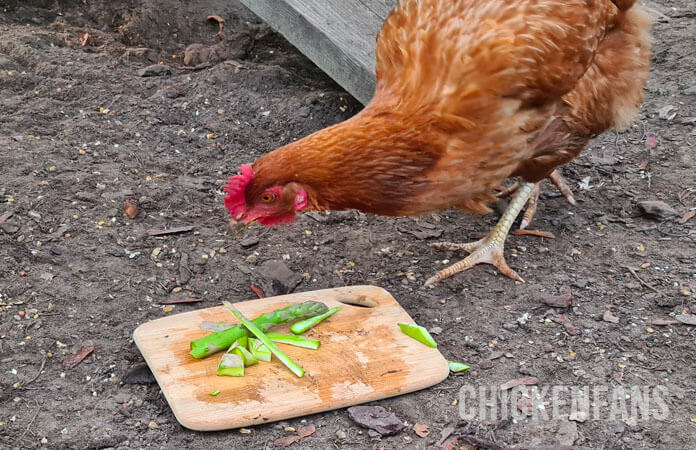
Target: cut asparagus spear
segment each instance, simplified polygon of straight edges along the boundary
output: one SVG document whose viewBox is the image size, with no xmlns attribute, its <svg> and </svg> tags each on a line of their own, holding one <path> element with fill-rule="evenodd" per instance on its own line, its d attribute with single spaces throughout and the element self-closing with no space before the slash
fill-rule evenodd
<svg viewBox="0 0 696 450">
<path fill-rule="evenodd" d="M 320 344 L 319 340 L 305 338 L 300 336 L 287 335 L 278 333 L 266 333 L 266 335 L 272 342 L 291 345 L 299 347 L 307 348 L 315 350 L 319 348 Z"/>
<path fill-rule="evenodd" d="M 261 329 L 241 314 L 230 302 L 224 301 L 223 303 L 248 330 L 253 334 L 285 365 L 296 375 L 301 378 L 304 375 L 305 371 L 290 358 L 278 348 L 278 346 L 267 337 Z"/>
<path fill-rule="evenodd" d="M 470 369 L 470 366 L 467 365 L 459 362 L 452 361 L 448 361 L 449 370 L 456 373 L 456 372 L 460 372 L 465 371 Z"/>
<path fill-rule="evenodd" d="M 403 332 L 410 337 L 419 341 L 420 342 L 433 348 L 437 348 L 437 344 L 428 331 L 423 327 L 413 324 L 402 323 L 398 323 L 398 325 Z"/>
<path fill-rule="evenodd" d="M 254 319 L 253 323 L 259 327 L 262 331 L 266 331 L 274 325 L 291 321 L 295 319 L 302 319 L 322 314 L 326 312 L 329 308 L 324 304 L 319 302 L 307 301 L 276 310 L 269 314 L 265 313 Z M 246 335 L 244 328 L 238 325 L 221 332 L 212 333 L 202 338 L 192 341 L 190 354 L 195 358 L 199 359 L 210 355 L 228 348 L 239 338 Z"/>
<path fill-rule="evenodd" d="M 262 342 L 257 339 L 249 337 L 248 340 L 248 348 L 254 357 L 261 361 L 270 362 L 271 360 L 271 352 Z"/>
<path fill-rule="evenodd" d="M 245 368 L 246 367 L 253 365 L 258 363 L 258 359 L 243 346 L 241 344 L 232 350 L 237 354 L 242 357 Z"/>
<path fill-rule="evenodd" d="M 322 321 L 335 313 L 341 309 L 340 305 L 330 309 L 324 313 L 320 315 L 314 316 L 304 320 L 297 322 L 290 327 L 291 332 L 298 335 L 303 333 L 311 328 L 315 326 Z"/>
<path fill-rule="evenodd" d="M 222 357 L 217 369 L 217 374 L 223 376 L 227 376 L 244 377 L 244 362 L 242 357 L 234 351 L 240 346 L 236 341 Z"/>
</svg>

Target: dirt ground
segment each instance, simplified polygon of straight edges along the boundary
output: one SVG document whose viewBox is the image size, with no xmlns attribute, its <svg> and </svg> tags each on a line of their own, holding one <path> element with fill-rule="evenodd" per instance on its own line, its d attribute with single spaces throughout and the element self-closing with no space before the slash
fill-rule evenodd
<svg viewBox="0 0 696 450">
<path fill-rule="evenodd" d="M 0 165 L 0 447 L 8 448 L 265 448 L 284 435 L 283 426 L 315 425 L 316 433 L 292 445 L 296 448 L 436 448 L 443 437 L 474 436 L 482 449 L 498 445 L 574 445 L 595 448 L 693 448 L 696 444 L 696 327 L 654 320 L 690 319 L 696 303 L 696 219 L 686 220 L 696 208 L 696 134 L 695 5 L 691 0 L 653 1 L 655 51 L 646 101 L 633 127 L 623 134 L 608 133 L 594 141 L 584 154 L 564 169 L 575 190 L 578 206 L 572 207 L 548 188 L 532 227 L 556 234 L 556 239 L 511 236 L 505 254 L 527 283 L 517 284 L 484 265 L 426 290 L 422 282 L 454 255 L 428 248 L 434 238 L 461 241 L 491 228 L 497 215 L 475 216 L 449 210 L 423 218 L 388 219 L 352 212 L 304 215 L 295 224 L 275 229 L 251 227 L 242 236 L 231 233 L 220 187 L 237 166 L 290 141 L 354 115 L 362 106 L 247 10 L 232 0 L 123 0 L 0 0 Z M 222 299 L 253 299 L 252 282 L 273 293 L 273 285 L 257 271 L 270 260 L 280 260 L 303 279 L 295 291 L 372 283 L 388 289 L 417 322 L 433 330 L 443 356 L 470 364 L 473 370 L 455 375 L 431 389 L 374 403 L 391 409 L 409 428 L 397 435 L 383 438 L 357 426 L 344 409 L 252 428 L 251 432 L 194 432 L 179 426 L 157 385 L 138 366 L 143 360 L 131 337 L 138 324 L 167 315 L 217 305 Z M 540 386 L 664 386 L 668 416 L 658 420 L 461 420 L 457 400 L 460 386 L 494 386 L 525 376 L 537 377 Z M 647 216 L 637 205 L 642 200 L 661 200 L 675 210 L 659 217 Z M 572 291 L 572 307 L 554 308 L 542 302 L 568 285 Z M 74 368 L 63 368 L 62 361 L 92 341 L 95 351 Z M 139 70 L 158 62 L 170 66 L 171 75 L 140 77 Z M 192 231 L 151 237 L 152 230 L 190 226 Z M 140 213 L 133 220 L 124 214 L 124 200 L 137 204 Z M 418 437 L 409 426 L 418 423 L 430 426 L 430 436 Z M 203 302 L 165 306 L 158 302 L 193 297 Z M 212 13 L 225 19 L 222 37 L 217 36 L 218 25 L 205 19 Z"/>
</svg>

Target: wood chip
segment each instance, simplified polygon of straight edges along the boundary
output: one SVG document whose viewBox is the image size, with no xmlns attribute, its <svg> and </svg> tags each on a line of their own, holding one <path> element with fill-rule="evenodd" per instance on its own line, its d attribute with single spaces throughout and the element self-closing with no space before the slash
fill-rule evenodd
<svg viewBox="0 0 696 450">
<path fill-rule="evenodd" d="M 158 236 L 174 234 L 188 232 L 193 231 L 194 227 L 192 226 L 181 226 L 183 227 L 178 227 L 167 229 L 154 229 L 149 231 L 148 234 L 150 236 Z"/>
<path fill-rule="evenodd" d="M 5 221 L 11 217 L 14 213 L 12 211 L 8 211 L 0 215 L 0 224 L 4 223 Z"/>
<path fill-rule="evenodd" d="M 527 235 L 535 236 L 544 238 L 555 239 L 555 235 L 553 233 L 537 230 L 520 229 L 512 231 L 512 234 L 516 236 Z"/>
<path fill-rule="evenodd" d="M 668 326 L 677 324 L 682 323 L 677 320 L 661 319 L 656 319 L 651 322 L 652 325 L 657 326 Z"/>
<path fill-rule="evenodd" d="M 526 385 L 524 386 L 537 385 L 539 380 L 535 377 L 525 377 L 523 378 L 513 379 L 501 385 L 500 388 L 501 391 L 507 390 L 513 388 L 517 386 Z"/>
<path fill-rule="evenodd" d="M 428 425 L 416 423 L 413 427 L 414 432 L 420 437 L 423 438 L 427 437 L 430 433 Z"/>
<path fill-rule="evenodd" d="M 606 322 L 614 323 L 618 323 L 619 322 L 619 318 L 612 314 L 611 311 L 605 311 L 604 315 L 603 316 L 603 320 Z"/>
<path fill-rule="evenodd" d="M 687 212 L 686 212 L 679 221 L 680 224 L 684 224 L 696 216 L 696 210 L 692 210 Z"/>
</svg>

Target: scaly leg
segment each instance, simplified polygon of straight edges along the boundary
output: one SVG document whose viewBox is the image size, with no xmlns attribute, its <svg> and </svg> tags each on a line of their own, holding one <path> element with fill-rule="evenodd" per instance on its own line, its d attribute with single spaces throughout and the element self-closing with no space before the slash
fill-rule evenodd
<svg viewBox="0 0 696 450">
<path fill-rule="evenodd" d="M 486 263 L 496 266 L 501 273 L 517 281 L 524 282 L 522 278 L 506 264 L 503 253 L 504 243 L 511 226 L 529 198 L 535 188 L 536 183 L 521 182 L 513 198 L 505 212 L 492 231 L 484 238 L 476 242 L 464 244 L 442 243 L 436 243 L 429 245 L 433 248 L 444 250 L 465 250 L 472 253 L 463 260 L 440 271 L 426 281 L 426 287 L 470 268 L 479 263 Z"/>
<path fill-rule="evenodd" d="M 540 190 L 540 185 L 537 185 L 534 189 L 530 197 L 522 219 L 519 228 L 521 230 L 525 229 L 531 222 L 536 213 L 539 200 Z M 555 169 L 548 177 L 571 205 L 575 205 L 576 203 L 571 189 L 563 177 L 558 169 Z M 516 191 L 519 186 L 519 182 L 515 182 L 511 187 L 499 186 L 494 189 L 500 192 L 496 195 L 499 197 L 504 197 L 510 195 Z"/>
</svg>

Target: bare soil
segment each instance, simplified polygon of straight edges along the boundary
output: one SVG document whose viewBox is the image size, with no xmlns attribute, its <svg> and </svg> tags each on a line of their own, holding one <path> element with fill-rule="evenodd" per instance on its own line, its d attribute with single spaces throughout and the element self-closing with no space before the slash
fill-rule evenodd
<svg viewBox="0 0 696 450">
<path fill-rule="evenodd" d="M 653 321 L 691 312 L 696 303 L 696 219 L 684 221 L 696 207 L 695 163 L 696 7 L 691 0 L 654 1 L 654 58 L 645 104 L 630 131 L 603 135 L 563 171 L 575 189 L 578 206 L 572 207 L 547 188 L 532 227 L 554 233 L 555 239 L 511 235 L 505 254 L 527 283 L 517 284 L 484 265 L 426 290 L 422 282 L 454 255 L 429 249 L 432 240 L 464 241 L 491 228 L 498 215 L 476 216 L 450 211 L 419 218 L 388 219 L 354 212 L 304 215 L 295 224 L 275 229 L 251 227 L 243 235 L 230 232 L 221 186 L 235 167 L 279 146 L 354 115 L 362 107 L 302 55 L 236 1 L 122 0 L 0 1 L 0 244 L 0 448 L 264 448 L 286 434 L 283 426 L 315 425 L 316 433 L 292 445 L 296 448 L 430 448 L 452 431 L 479 439 L 475 446 L 572 444 L 595 448 L 694 448 L 696 444 L 696 328 L 685 324 L 655 325 Z M 357 426 L 343 410 L 254 427 L 248 435 L 235 430 L 202 434 L 180 427 L 148 371 L 133 371 L 143 359 L 130 337 L 137 325 L 163 316 L 219 304 L 222 299 L 253 299 L 252 282 L 275 294 L 274 287 L 257 270 L 270 260 L 280 260 L 303 278 L 296 291 L 372 283 L 388 289 L 417 322 L 435 331 L 442 353 L 449 359 L 466 362 L 473 368 L 423 391 L 378 402 L 410 425 L 398 435 L 380 438 Z M 456 402 L 460 386 L 494 386 L 523 376 L 536 376 L 540 386 L 664 386 L 668 416 L 661 420 L 474 420 L 462 422 Z M 636 206 L 643 200 L 662 200 L 674 209 L 674 215 L 649 217 Z M 550 307 L 541 301 L 565 286 L 572 290 L 571 308 Z M 95 351 L 73 369 L 61 363 L 91 341 Z M 172 75 L 141 77 L 138 71 L 156 62 L 170 66 Z M 149 231 L 189 225 L 193 231 L 150 237 Z M 198 297 L 202 302 L 165 307 L 160 301 Z M 417 423 L 429 425 L 430 435 L 422 439 L 409 427 Z M 126 199 L 140 210 L 133 220 L 123 214 Z M 205 20 L 211 13 L 225 18 L 222 37 L 217 23 Z"/>
</svg>

